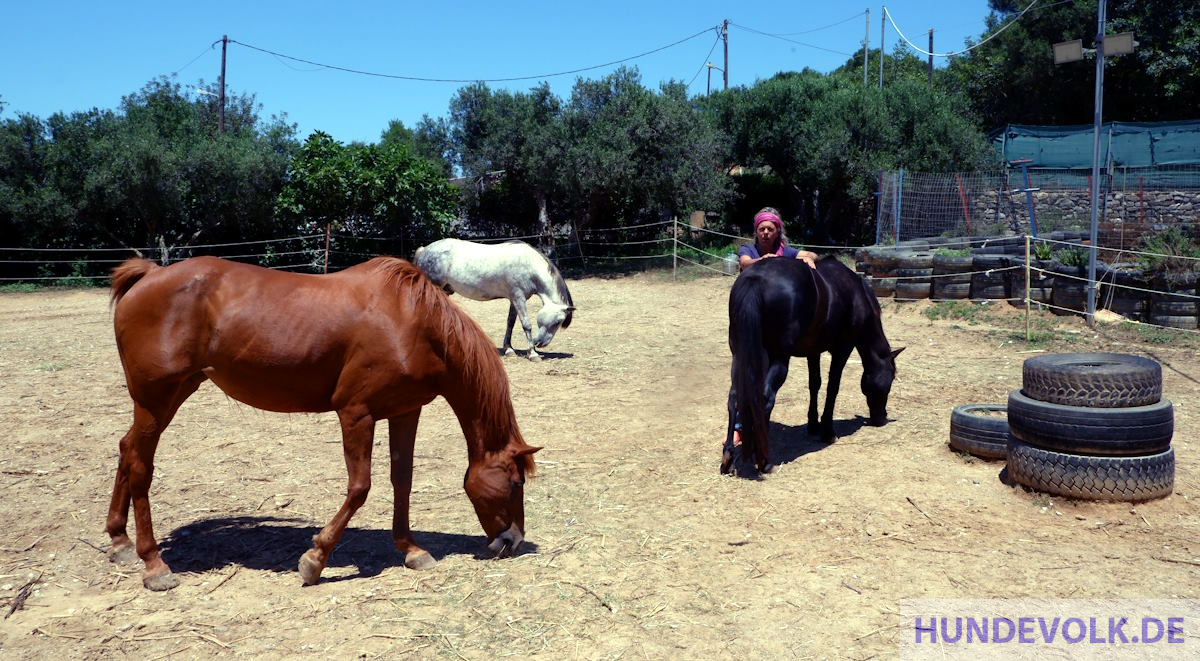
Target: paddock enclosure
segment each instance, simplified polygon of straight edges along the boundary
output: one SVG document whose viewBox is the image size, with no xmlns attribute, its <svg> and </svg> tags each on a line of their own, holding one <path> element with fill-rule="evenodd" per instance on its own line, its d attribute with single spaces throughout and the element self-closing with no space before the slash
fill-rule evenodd
<svg viewBox="0 0 1200 661">
<path fill-rule="evenodd" d="M 461 484 L 467 449 L 457 421 L 442 399 L 424 408 L 417 436 L 411 518 L 415 539 L 440 561 L 430 572 L 408 570 L 392 547 L 386 427 L 376 429 L 372 490 L 315 586 L 303 587 L 295 562 L 345 497 L 346 479 L 336 415 L 273 415 L 237 403 L 206 383 L 181 409 L 159 444 L 151 495 L 156 535 L 181 585 L 163 594 L 143 589 L 137 568 L 109 564 L 104 524 L 121 438 L 132 416 L 115 345 L 107 289 L 0 294 L 0 423 L 6 435 L 0 457 L 0 611 L 0 657 L 89 659 L 313 656 L 470 659 L 526 654 L 546 658 L 890 658 L 913 636 L 899 601 L 914 598 L 1200 598 L 1200 444 L 1200 340 L 1183 332 L 1159 343 L 1107 325 L 1091 330 L 1079 319 L 1037 315 L 1042 343 L 1025 345 L 1023 313 L 1005 304 L 987 306 L 969 319 L 930 319 L 931 302 L 883 303 L 883 328 L 900 355 L 884 428 L 866 426 L 857 354 L 848 362 L 835 412 L 836 442 L 826 445 L 806 435 L 806 367 L 795 359 L 771 418 L 771 454 L 781 466 L 764 480 L 718 475 L 731 363 L 727 343 L 729 278 L 652 273 L 569 281 L 577 312 L 538 362 L 506 357 L 518 421 L 527 442 L 540 446 L 537 477 L 525 486 L 527 544 L 514 559 L 482 558 L 483 536 Z M 960 403 L 1002 403 L 1021 382 L 1022 360 L 1036 351 L 1113 351 L 1150 356 L 1163 364 L 1163 392 L 1175 405 L 1176 492 L 1164 499 L 1139 504 L 1080 502 L 1048 497 L 1002 482 L 1003 462 L 970 458 L 947 448 L 950 413 Z M 500 346 L 507 301 L 480 302 L 454 297 Z"/>
</svg>

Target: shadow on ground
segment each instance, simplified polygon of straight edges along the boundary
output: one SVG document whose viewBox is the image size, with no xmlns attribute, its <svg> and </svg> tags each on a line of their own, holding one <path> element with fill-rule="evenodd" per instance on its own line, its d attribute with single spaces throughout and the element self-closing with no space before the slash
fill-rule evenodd
<svg viewBox="0 0 1200 661">
<path fill-rule="evenodd" d="M 206 519 L 178 528 L 159 542 L 163 558 L 174 572 L 202 573 L 233 565 L 254 569 L 295 573 L 300 556 L 312 546 L 312 539 L 321 529 L 296 519 L 267 516 L 243 516 Z M 326 567 L 358 567 L 358 574 L 325 579 L 331 581 L 376 576 L 386 568 L 403 565 L 403 556 L 394 548 L 390 530 L 347 527 Z M 414 531 L 414 540 L 438 560 L 455 555 L 468 555 L 478 559 L 491 559 L 484 536 Z M 518 555 L 537 551 L 536 543 L 524 542 Z"/>
</svg>

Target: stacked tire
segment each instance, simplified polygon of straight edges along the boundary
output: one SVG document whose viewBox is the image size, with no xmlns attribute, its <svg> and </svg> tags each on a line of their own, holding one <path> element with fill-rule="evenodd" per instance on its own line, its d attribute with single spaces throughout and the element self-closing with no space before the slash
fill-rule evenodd
<svg viewBox="0 0 1200 661">
<path fill-rule="evenodd" d="M 893 248 L 876 246 L 867 248 L 863 252 L 863 262 L 866 266 L 868 277 L 868 283 L 878 299 L 883 300 L 893 297 L 896 284 L 897 251 Z"/>
<path fill-rule="evenodd" d="M 1011 391 L 1006 411 L 1010 435 L 1007 446 L 1007 472 L 1013 481 L 1046 493 L 1083 499 L 1121 501 L 1145 501 L 1170 495 L 1174 486 L 1175 461 L 1171 443 L 1174 419 L 1172 402 L 1162 397 L 1161 365 L 1152 360 L 1133 355 L 1110 353 L 1063 353 L 1028 358 L 1023 365 L 1022 389 Z"/>
<path fill-rule="evenodd" d="M 928 252 L 917 252 L 915 253 L 901 253 L 897 259 L 895 294 L 896 300 L 907 301 L 931 298 L 931 283 L 933 272 L 933 254 Z"/>
<path fill-rule="evenodd" d="M 971 282 L 971 272 L 973 268 L 973 258 L 969 255 L 959 256 L 935 254 L 932 258 L 933 276 L 932 274 L 931 298 L 935 300 L 942 300 L 965 299 L 969 297 Z"/>
</svg>

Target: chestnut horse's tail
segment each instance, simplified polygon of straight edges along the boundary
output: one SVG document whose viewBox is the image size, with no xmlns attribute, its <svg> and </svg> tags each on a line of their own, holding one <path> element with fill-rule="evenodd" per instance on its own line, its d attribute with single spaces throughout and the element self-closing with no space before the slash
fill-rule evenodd
<svg viewBox="0 0 1200 661">
<path fill-rule="evenodd" d="M 741 425 L 742 451 L 748 459 L 756 463 L 759 457 L 767 458 L 768 427 L 766 414 L 765 385 L 767 366 L 767 353 L 764 345 L 762 323 L 763 306 L 761 281 L 742 278 L 734 286 L 730 301 L 730 346 L 734 361 L 734 386 L 736 390 L 737 418 Z"/>
<path fill-rule="evenodd" d="M 131 258 L 111 270 L 111 305 L 115 306 L 128 291 L 148 273 L 159 268 L 157 264 L 142 258 Z"/>
</svg>

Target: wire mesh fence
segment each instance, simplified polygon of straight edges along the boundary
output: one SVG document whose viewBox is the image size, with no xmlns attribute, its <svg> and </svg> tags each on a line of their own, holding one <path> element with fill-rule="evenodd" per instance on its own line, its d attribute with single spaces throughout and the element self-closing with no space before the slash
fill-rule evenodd
<svg viewBox="0 0 1200 661">
<path fill-rule="evenodd" d="M 1036 237 L 1051 236 L 1054 231 L 1090 231 L 1092 178 L 1090 169 L 1025 169 L 1018 166 L 1001 171 L 977 173 L 947 173 L 881 172 L 879 176 L 876 234 L 876 244 L 899 244 L 906 240 L 934 237 L 997 236 L 1027 234 Z M 1194 232 L 1200 212 L 1200 166 L 1162 166 L 1151 168 L 1116 167 L 1105 170 L 1099 180 L 1098 245 L 1117 248 L 1134 248 L 1144 236 L 1174 226 L 1183 226 Z"/>
</svg>

